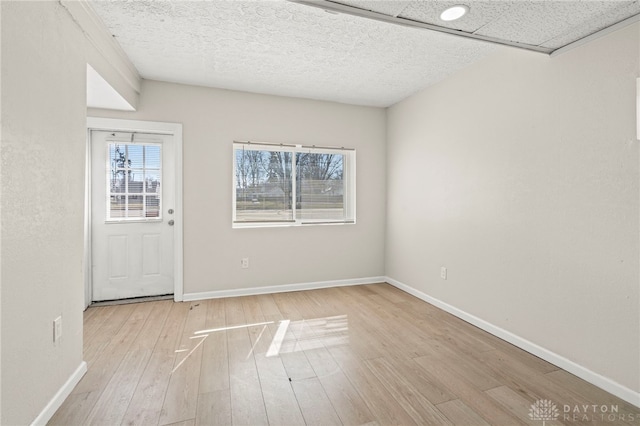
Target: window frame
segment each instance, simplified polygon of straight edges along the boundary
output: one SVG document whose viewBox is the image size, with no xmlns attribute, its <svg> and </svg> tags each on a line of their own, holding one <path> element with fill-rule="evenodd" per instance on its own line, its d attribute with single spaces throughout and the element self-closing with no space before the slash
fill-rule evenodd
<svg viewBox="0 0 640 426">
<path fill-rule="evenodd" d="M 347 225 L 356 223 L 356 150 L 351 148 L 293 144 L 282 144 L 265 142 L 233 141 L 232 148 L 232 228 L 290 227 L 295 226 L 326 225 Z M 292 219 L 279 221 L 275 220 L 261 220 L 257 221 L 237 220 L 237 169 L 236 150 L 242 148 L 257 151 L 286 152 L 292 152 L 290 181 L 292 186 L 291 191 L 292 207 Z M 323 219 L 303 219 L 298 216 L 297 200 L 297 179 L 296 154 L 309 152 L 320 154 L 331 154 L 340 153 L 343 157 L 343 202 L 344 218 L 339 220 Z"/>
</svg>

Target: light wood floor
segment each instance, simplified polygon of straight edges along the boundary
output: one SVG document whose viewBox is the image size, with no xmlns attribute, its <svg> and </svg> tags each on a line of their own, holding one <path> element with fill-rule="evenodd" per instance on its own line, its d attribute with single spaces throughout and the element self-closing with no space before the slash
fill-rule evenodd
<svg viewBox="0 0 640 426">
<path fill-rule="evenodd" d="M 88 372 L 50 422 L 55 425 L 167 425 L 232 425 L 346 425 L 371 424 L 542 425 L 542 421 L 529 419 L 530 406 L 540 399 L 552 400 L 560 411 L 559 419 L 545 424 L 639 424 L 640 410 L 560 369 L 387 284 L 370 285 L 181 303 L 163 301 L 90 308 L 84 313 L 84 358 L 88 363 Z M 597 413 L 584 417 L 564 419 L 563 405 L 617 405 L 615 423 Z"/>
</svg>

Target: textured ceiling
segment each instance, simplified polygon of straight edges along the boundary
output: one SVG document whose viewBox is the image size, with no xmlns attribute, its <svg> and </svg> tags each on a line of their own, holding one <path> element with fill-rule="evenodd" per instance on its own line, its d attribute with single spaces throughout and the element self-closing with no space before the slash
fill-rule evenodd
<svg viewBox="0 0 640 426">
<path fill-rule="evenodd" d="M 149 79 L 254 92 L 376 106 L 389 106 L 494 52 L 502 47 L 436 32 L 390 24 L 345 14 L 331 14 L 320 9 L 280 0 L 233 1 L 229 0 L 199 1 L 116 1 L 91 1 L 96 12 L 116 38 L 143 77 Z M 463 1 L 472 8 L 469 14 L 455 23 L 444 24 L 437 18 L 444 7 L 461 1 L 358 1 L 346 0 L 341 3 L 394 16 L 403 17 L 475 33 L 549 47 L 558 47 L 640 12 L 640 1 Z"/>
<path fill-rule="evenodd" d="M 329 0 L 333 3 L 337 3 L 396 17 L 503 40 L 557 49 L 632 16 L 640 13 L 640 1 L 636 0 L 561 0 L 557 1 L 547 0 L 486 1 L 468 0 L 416 0 L 380 1 L 358 0 Z M 444 9 L 457 4 L 467 4 L 471 11 L 461 19 L 450 22 L 440 21 L 439 16 Z"/>
</svg>

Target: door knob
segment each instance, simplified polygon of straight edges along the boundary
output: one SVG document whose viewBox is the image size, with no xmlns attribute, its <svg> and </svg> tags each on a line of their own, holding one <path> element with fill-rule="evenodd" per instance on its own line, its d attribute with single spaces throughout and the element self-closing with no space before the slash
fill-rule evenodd
<svg viewBox="0 0 640 426">
<path fill-rule="evenodd" d="M 173 226 L 174 224 L 174 220 L 169 220 L 168 223 L 169 226 Z"/>
</svg>

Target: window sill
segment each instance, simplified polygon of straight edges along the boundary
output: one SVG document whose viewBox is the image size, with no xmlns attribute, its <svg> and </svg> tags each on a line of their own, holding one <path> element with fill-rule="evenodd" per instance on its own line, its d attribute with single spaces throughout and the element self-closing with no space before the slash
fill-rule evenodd
<svg viewBox="0 0 640 426">
<path fill-rule="evenodd" d="M 297 222 L 293 221 L 289 222 L 236 222 L 232 223 L 232 229 L 261 228 L 271 228 L 294 227 L 323 226 L 348 225 L 355 225 L 355 220 L 351 220 L 347 221 L 328 221 L 306 222 Z"/>
</svg>

